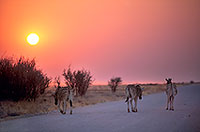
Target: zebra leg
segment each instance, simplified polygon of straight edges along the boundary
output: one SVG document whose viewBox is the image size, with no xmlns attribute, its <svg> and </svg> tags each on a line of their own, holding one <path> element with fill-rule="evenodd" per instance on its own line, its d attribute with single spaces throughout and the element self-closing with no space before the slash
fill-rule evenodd
<svg viewBox="0 0 200 132">
<path fill-rule="evenodd" d="M 127 108 L 128 112 L 130 112 L 129 107 L 129 99 L 127 102 Z"/>
<path fill-rule="evenodd" d="M 172 96 L 171 99 L 171 108 L 170 108 L 173 112 L 174 110 L 174 105 L 173 107 L 174 101 L 174 96 Z"/>
<path fill-rule="evenodd" d="M 134 99 L 135 105 L 134 109 L 136 113 L 137 111 L 137 98 Z"/>
<path fill-rule="evenodd" d="M 72 114 L 72 100 L 68 101 L 70 102 L 70 114 Z"/>
<path fill-rule="evenodd" d="M 170 106 L 169 110 L 171 110 L 171 97 L 170 95 L 169 102 L 169 108 Z"/>
<path fill-rule="evenodd" d="M 64 100 L 63 103 L 63 114 L 66 114 L 66 100 Z"/>
<path fill-rule="evenodd" d="M 58 108 L 61 113 L 63 113 L 62 109 L 60 107 L 61 101 L 59 101 L 58 104 Z"/>
<path fill-rule="evenodd" d="M 170 97 L 171 96 L 167 95 L 167 101 L 166 110 L 168 110 L 168 106 L 170 101 Z"/>
<path fill-rule="evenodd" d="M 171 95 L 169 100 L 170 104 L 170 109 L 168 110 L 173 110 L 171 109 L 172 107 L 172 97 Z"/>
<path fill-rule="evenodd" d="M 135 112 L 133 106 L 133 102 L 132 104 L 133 100 L 132 97 L 130 101 L 131 105 L 131 108 L 132 112 Z"/>
</svg>

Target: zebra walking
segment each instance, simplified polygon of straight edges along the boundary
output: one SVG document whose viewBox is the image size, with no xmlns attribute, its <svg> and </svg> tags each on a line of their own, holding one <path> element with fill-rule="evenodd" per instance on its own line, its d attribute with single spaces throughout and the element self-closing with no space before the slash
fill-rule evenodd
<svg viewBox="0 0 200 132">
<path fill-rule="evenodd" d="M 136 85 L 131 84 L 127 85 L 127 86 L 125 90 L 126 96 L 126 101 L 124 102 L 127 102 L 128 112 L 130 112 L 129 107 L 129 99 L 130 97 L 131 108 L 132 112 L 137 112 L 137 105 L 138 97 L 141 101 L 142 97 L 142 90 L 140 86 L 141 85 Z M 132 101 L 134 100 L 135 104 L 134 109 L 133 106 Z"/>
<path fill-rule="evenodd" d="M 67 114 L 66 113 L 67 102 L 69 101 L 70 105 L 70 114 L 72 114 L 72 106 L 73 100 L 74 90 L 72 88 L 68 87 L 61 87 L 59 86 L 56 90 L 54 96 L 55 101 L 55 105 L 59 105 L 58 106 L 59 111 L 63 114 Z M 62 104 L 62 108 L 61 110 L 61 106 Z"/>
</svg>

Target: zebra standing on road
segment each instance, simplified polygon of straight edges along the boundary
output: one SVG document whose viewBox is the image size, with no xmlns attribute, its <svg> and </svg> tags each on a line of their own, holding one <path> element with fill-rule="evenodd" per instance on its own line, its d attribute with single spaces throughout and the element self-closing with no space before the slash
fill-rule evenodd
<svg viewBox="0 0 200 132">
<path fill-rule="evenodd" d="M 126 101 L 124 102 L 127 102 L 128 112 L 130 112 L 129 107 L 129 99 L 130 97 L 131 108 L 132 112 L 137 112 L 137 103 L 138 97 L 141 101 L 142 97 L 142 90 L 140 86 L 141 85 L 137 85 L 135 86 L 134 84 L 131 84 L 127 85 L 127 86 L 125 90 L 126 96 Z M 134 98 L 135 105 L 133 109 L 133 105 L 132 102 Z"/>
<path fill-rule="evenodd" d="M 55 105 L 57 105 L 59 110 L 62 114 L 66 114 L 67 101 L 69 101 L 70 105 L 70 114 L 72 114 L 72 106 L 74 94 L 74 90 L 71 86 L 63 87 L 60 86 L 61 82 L 60 83 L 60 78 L 59 76 L 55 78 L 55 82 L 57 83 L 57 86 L 55 86 L 56 89 L 55 94 L 53 94 L 55 101 Z M 62 110 L 61 108 L 60 104 L 61 106 L 62 104 Z"/>
<path fill-rule="evenodd" d="M 72 114 L 72 106 L 73 100 L 74 90 L 72 88 L 68 87 L 61 87 L 59 86 L 56 90 L 54 96 L 55 101 L 55 105 L 59 105 L 58 106 L 59 111 L 63 114 L 66 114 L 67 101 L 69 101 L 70 105 L 70 114 Z M 60 106 L 60 105 L 62 105 L 63 111 Z"/>
<path fill-rule="evenodd" d="M 174 102 L 174 98 L 176 94 L 177 96 L 177 91 L 176 86 L 173 82 L 172 84 L 172 79 L 170 78 L 164 80 L 168 81 L 167 82 L 166 86 L 167 84 L 166 88 L 167 102 L 166 110 L 168 110 L 168 105 L 170 104 L 170 109 L 169 110 L 175 111 L 174 110 L 174 105 L 173 107 Z"/>
</svg>

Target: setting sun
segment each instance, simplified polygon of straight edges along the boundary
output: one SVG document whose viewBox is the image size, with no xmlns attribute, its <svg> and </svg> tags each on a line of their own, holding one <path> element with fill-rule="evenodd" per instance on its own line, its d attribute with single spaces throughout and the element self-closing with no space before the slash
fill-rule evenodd
<svg viewBox="0 0 200 132">
<path fill-rule="evenodd" d="M 32 33 L 28 35 L 26 41 L 27 39 L 27 42 L 31 45 L 36 45 L 39 41 L 39 37 L 36 33 Z"/>
</svg>

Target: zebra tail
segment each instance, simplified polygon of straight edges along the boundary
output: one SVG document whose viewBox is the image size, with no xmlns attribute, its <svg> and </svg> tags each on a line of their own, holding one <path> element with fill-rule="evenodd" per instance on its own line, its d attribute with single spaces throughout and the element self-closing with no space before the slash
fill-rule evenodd
<svg viewBox="0 0 200 132">
<path fill-rule="evenodd" d="M 127 99 L 126 98 L 125 102 L 128 102 L 129 98 L 128 96 Z"/>
</svg>

